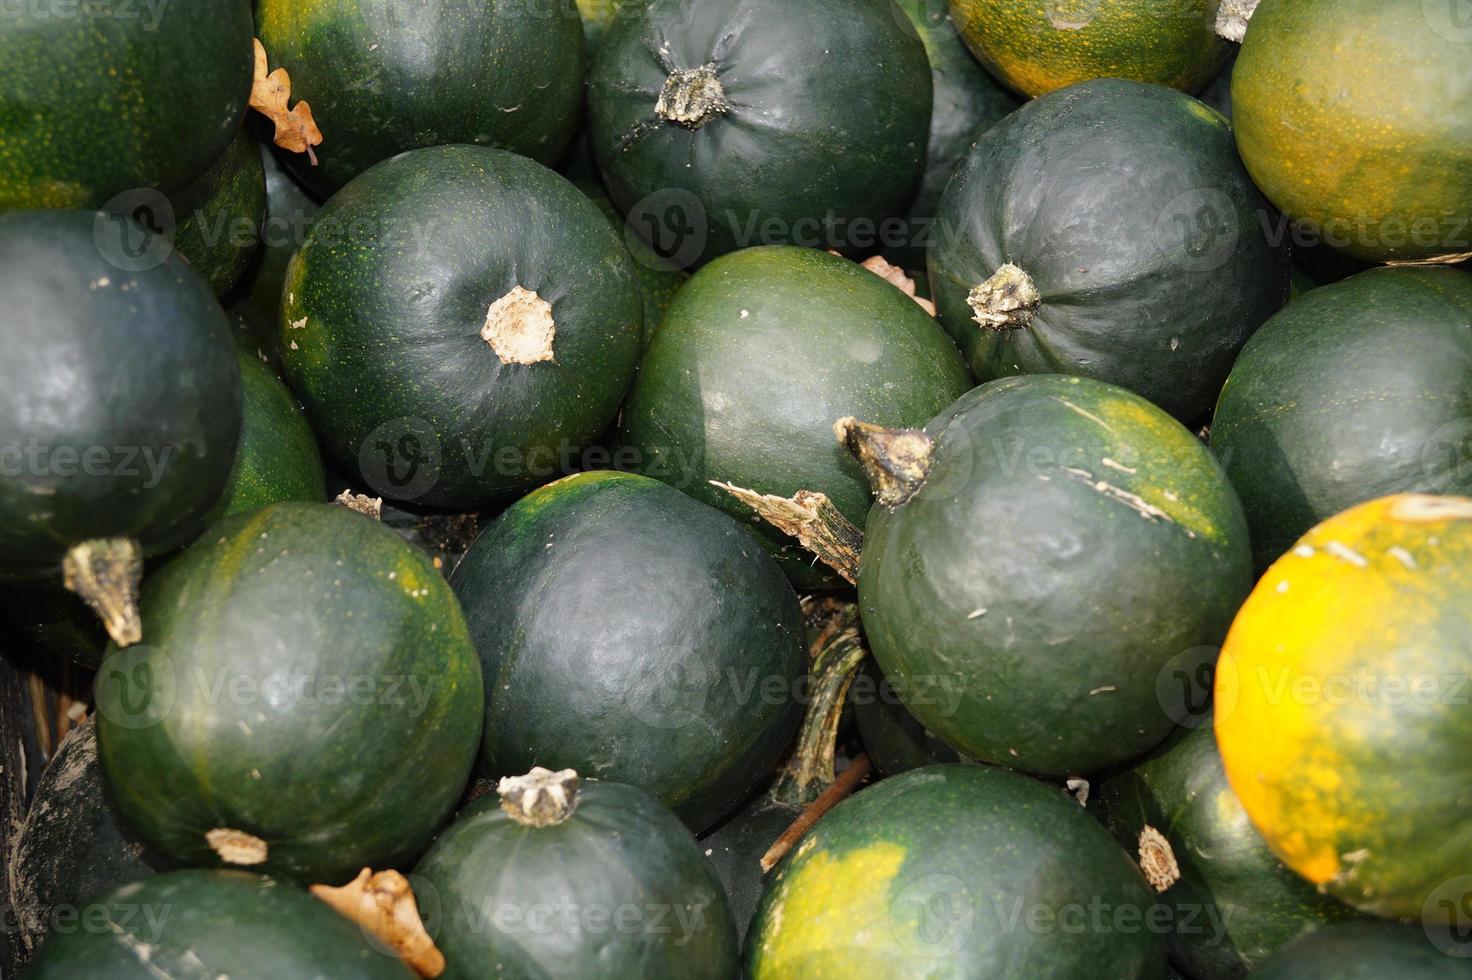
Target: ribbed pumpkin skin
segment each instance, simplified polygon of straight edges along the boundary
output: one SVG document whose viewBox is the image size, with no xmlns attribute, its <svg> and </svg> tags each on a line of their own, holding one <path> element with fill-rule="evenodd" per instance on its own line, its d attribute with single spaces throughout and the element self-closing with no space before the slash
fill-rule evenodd
<svg viewBox="0 0 1472 980">
<path fill-rule="evenodd" d="M 725 816 L 774 771 L 797 729 L 804 708 L 794 693 L 806 672 L 799 601 L 778 567 L 735 521 L 660 482 L 636 475 L 602 471 L 578 474 L 541 488 L 506 510 L 474 543 L 451 577 L 483 663 L 488 703 L 482 763 L 492 775 L 515 775 L 537 765 L 635 785 L 654 794 L 699 832 Z"/>
<path fill-rule="evenodd" d="M 1029 98 L 1095 78 L 1114 77 L 1163 85 L 1194 93 L 1209 81 L 1228 57 L 1233 47 L 1216 33 L 1219 0 L 951 0 L 951 11 L 965 41 L 982 64 L 1015 91 Z"/>
<path fill-rule="evenodd" d="M 1046 977 L 1110 980 L 1165 977 L 1165 952 L 1157 934 L 1142 926 L 1154 899 L 1139 871 L 1107 832 L 1062 790 L 991 766 L 930 766 L 881 781 L 834 807 L 779 866 L 753 921 L 747 947 L 748 975 L 754 980 L 803 977 L 954 977 L 1024 980 Z M 1137 923 L 1136 928 L 1113 928 L 1113 921 Z"/>
<path fill-rule="evenodd" d="M 413 859 L 459 800 L 478 746 L 484 704 L 479 663 L 453 595 L 427 556 L 376 521 L 338 506 L 287 501 L 226 519 L 144 583 L 141 607 L 146 644 L 109 652 L 96 680 L 99 752 L 110 791 L 122 815 L 148 844 L 175 860 L 200 866 L 222 863 L 206 835 L 213 829 L 236 830 L 262 839 L 269 851 L 253 868 L 304 882 L 342 884 L 365 865 L 380 868 Z"/>
<path fill-rule="evenodd" d="M 1090 809 L 1095 809 L 1126 850 L 1140 854 L 1141 833 L 1148 826 L 1165 838 L 1181 877 L 1158 896 L 1160 902 L 1172 911 L 1167 937 L 1173 959 L 1199 980 L 1226 980 L 1243 976 L 1301 933 L 1356 916 L 1356 912 L 1319 892 L 1276 859 L 1255 829 L 1227 783 L 1210 725 L 1190 730 L 1140 764 L 1097 785 L 1090 797 Z"/>
<path fill-rule="evenodd" d="M 1472 672 L 1472 498 L 1399 494 L 1362 504 L 1319 524 L 1265 573 L 1234 622 L 1222 651 L 1215 678 L 1215 729 L 1227 777 L 1257 829 L 1284 863 L 1330 895 L 1363 911 L 1387 917 L 1416 919 L 1446 914 L 1437 897 L 1458 900 L 1443 887 L 1472 868 L 1472 820 L 1468 817 L 1465 785 L 1472 717 L 1466 709 L 1467 679 Z"/>
<path fill-rule="evenodd" d="M 1472 275 L 1451 268 L 1376 268 L 1308 293 L 1275 315 L 1243 349 L 1220 396 L 1211 430 L 1211 444 L 1240 495 L 1247 514 L 1258 568 L 1265 568 L 1318 522 L 1363 501 L 1398 492 L 1472 493 L 1472 472 L 1464 456 L 1472 401 Z"/>
<path fill-rule="evenodd" d="M 6 298 L 0 331 L 0 447 L 7 447 L 0 465 L 0 576 L 22 578 L 60 577 L 62 557 L 71 546 L 93 538 L 131 537 L 151 556 L 181 546 L 197 535 L 226 482 L 239 439 L 241 402 L 239 370 L 228 322 L 205 281 L 166 246 L 123 217 L 68 211 L 0 214 L 0 294 Z M 144 245 L 137 257 L 126 253 L 127 243 Z"/>
<path fill-rule="evenodd" d="M 1472 112 L 1472 71 L 1468 71 L 1469 32 L 1458 4 L 1376 0 L 1265 0 L 1254 14 L 1233 73 L 1232 96 L 1237 143 L 1247 168 L 1267 196 L 1288 215 L 1306 222 L 1328 245 L 1368 261 L 1423 260 L 1472 252 Z"/>
<path fill-rule="evenodd" d="M 939 208 L 939 236 L 928 257 L 929 276 L 940 319 L 964 352 L 978 381 L 1028 372 L 1075 374 L 1110 382 L 1140 393 L 1189 425 L 1205 420 L 1241 346 L 1287 300 L 1290 268 L 1286 247 L 1263 232 L 1270 209 L 1241 166 L 1227 121 L 1199 101 L 1168 88 L 1103 78 L 1042 97 L 1011 114 L 980 138 L 948 187 Z M 967 296 L 1008 262 L 1020 268 L 1034 283 L 1041 302 L 1029 323 L 983 328 Z"/>
<path fill-rule="evenodd" d="M 314 167 L 304 153 L 287 159 L 298 178 L 325 197 L 374 164 L 412 148 L 468 142 L 497 147 L 552 165 L 566 146 L 578 124 L 586 62 L 581 23 L 572 0 L 537 2 L 486 2 L 482 0 L 442 0 L 421 4 L 384 0 L 257 0 L 258 30 L 273 67 L 286 67 L 292 82 L 292 98 L 308 101 L 324 138 Z"/>
<path fill-rule="evenodd" d="M 185 870 L 162 874 L 118 889 L 82 909 L 83 922 L 96 924 L 99 911 L 106 915 L 105 923 L 60 934 L 45 945 L 24 976 L 33 980 L 158 980 L 163 977 L 228 977 L 232 980 L 321 980 L 328 977 L 351 977 L 363 980 L 411 980 L 415 975 L 401 960 L 370 940 L 358 926 L 305 891 L 284 883 L 243 871 Z"/>
<path fill-rule="evenodd" d="M 416 892 L 431 930 L 448 963 L 442 980 L 577 978 L 589 980 L 729 980 L 737 973 L 739 944 L 720 882 L 687 829 L 651 795 L 621 783 L 581 781 L 576 806 L 564 822 L 544 827 L 523 827 L 504 812 L 494 794 L 474 802 L 445 830 L 415 869 Z"/>
<path fill-rule="evenodd" d="M 622 9 L 604 31 L 589 72 L 589 127 L 593 151 L 614 203 L 625 213 L 648 196 L 658 194 L 639 215 L 662 226 L 672 250 L 687 262 L 707 259 L 746 246 L 787 243 L 873 253 L 879 222 L 905 213 L 923 173 L 932 98 L 929 63 L 905 16 L 890 0 L 656 0 Z M 671 72 L 712 65 L 730 108 L 694 129 L 656 115 L 656 104 Z"/>
<path fill-rule="evenodd" d="M 633 378 L 644 310 L 625 248 L 597 207 L 570 182 L 532 161 L 498 149 L 461 145 L 417 149 L 371 168 L 322 208 L 288 266 L 279 334 L 282 367 L 325 445 L 345 468 L 382 497 L 470 510 L 545 483 L 610 425 Z M 527 363 L 504 359 L 481 335 L 491 308 L 519 287 L 551 305 L 555 328 L 550 359 Z"/>
<path fill-rule="evenodd" d="M 1379 980 L 1390 976 L 1400 980 L 1465 980 L 1472 975 L 1472 960 L 1447 950 L 1466 947 L 1459 936 L 1442 946 L 1434 944 L 1427 931 L 1420 926 L 1383 923 L 1352 923 L 1324 929 L 1305 936 L 1276 954 L 1251 976 L 1256 980 Z"/>
<path fill-rule="evenodd" d="M 170 198 L 176 227 L 172 228 L 174 247 L 210 284 L 218 297 L 228 292 L 243 275 L 256 248 L 267 202 L 265 176 L 256 144 L 243 126 L 223 153 L 204 173 Z"/>
<path fill-rule="evenodd" d="M 91 4 L 14 3 L 0 22 L 0 177 L 0 210 L 98 207 L 124 191 L 156 189 L 169 194 L 201 174 L 226 149 L 245 112 L 252 79 L 251 12 L 249 0 L 218 0 L 211 2 L 94 5 L 111 15 L 98 16 Z"/>
<path fill-rule="evenodd" d="M 925 428 L 933 441 L 929 474 L 910 499 L 893 510 L 876 503 L 869 516 L 857 586 L 864 627 L 876 662 L 918 721 L 967 757 L 1055 777 L 1083 775 L 1139 755 L 1163 740 L 1176 723 L 1160 694 L 1160 679 L 1178 657 L 1219 644 L 1251 583 L 1250 553 L 1241 507 L 1214 457 L 1189 431 L 1139 397 L 1104 383 L 1059 376 L 1033 376 L 992 382 L 965 395 Z"/>
</svg>

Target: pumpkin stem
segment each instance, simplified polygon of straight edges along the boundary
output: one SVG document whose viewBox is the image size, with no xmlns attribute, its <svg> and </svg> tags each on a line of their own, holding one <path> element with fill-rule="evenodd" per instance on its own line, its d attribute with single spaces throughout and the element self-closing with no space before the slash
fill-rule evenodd
<svg viewBox="0 0 1472 980">
<path fill-rule="evenodd" d="M 870 770 L 870 762 L 866 754 L 861 753 L 839 777 L 805 810 L 794 821 L 760 859 L 760 865 L 764 873 L 769 872 L 818 821 L 825 814 L 854 791 Z"/>
<path fill-rule="evenodd" d="M 1222 0 L 1218 13 L 1216 24 L 1216 31 L 1223 39 L 1236 43 L 1242 43 L 1249 22 L 1261 0 Z"/>
<path fill-rule="evenodd" d="M 1023 327 L 1030 323 L 1041 303 L 1041 296 L 1028 272 L 1011 263 L 1005 263 L 989 279 L 972 289 L 968 295 L 967 302 L 974 312 L 973 319 L 985 329 L 998 331 Z"/>
<path fill-rule="evenodd" d="M 810 698 L 795 749 L 772 790 L 771 797 L 774 801 L 796 808 L 807 807 L 835 780 L 836 737 L 847 692 L 854 676 L 867 654 L 861 638 L 857 604 L 846 603 L 836 616 L 820 633 L 814 645 L 810 676 Z"/>
<path fill-rule="evenodd" d="M 517 285 L 490 305 L 480 334 L 503 364 L 529 365 L 554 359 L 553 347 L 556 331 L 551 305 L 535 292 Z"/>
<path fill-rule="evenodd" d="M 760 517 L 781 532 L 797 539 L 800 544 L 837 572 L 850 584 L 855 585 L 864 533 L 847 520 L 824 493 L 801 490 L 791 498 L 762 494 L 727 483 L 712 480 L 710 484 L 724 490 L 749 507 Z"/>
<path fill-rule="evenodd" d="M 421 977 L 429 978 L 438 977 L 446 967 L 445 959 L 424 927 L 409 881 L 399 871 L 389 870 L 376 873 L 365 867 L 353 881 L 339 887 L 316 884 L 309 887 L 312 894 L 385 944 Z"/>
<path fill-rule="evenodd" d="M 579 778 L 575 770 L 569 769 L 554 772 L 542 767 L 535 767 L 523 776 L 501 778 L 497 787 L 502 809 L 521 825 L 531 827 L 544 827 L 559 824 L 568 818 L 576 807 Z"/>
<path fill-rule="evenodd" d="M 889 429 L 845 417 L 835 422 L 834 431 L 841 445 L 861 463 L 878 502 L 891 509 L 907 502 L 922 485 L 929 470 L 932 439 L 920 429 Z"/>
<path fill-rule="evenodd" d="M 382 498 L 356 493 L 349 489 L 345 489 L 331 502 L 334 504 L 376 520 L 381 520 Z"/>
<path fill-rule="evenodd" d="M 666 80 L 656 103 L 655 112 L 661 119 L 696 130 L 728 110 L 730 106 L 713 62 L 696 68 L 673 70 Z"/>
<path fill-rule="evenodd" d="M 205 833 L 206 842 L 222 861 L 229 864 L 249 866 L 264 863 L 270 854 L 267 842 L 252 834 L 232 828 L 213 828 Z"/>
<path fill-rule="evenodd" d="M 66 588 L 79 596 L 96 612 L 112 640 L 121 648 L 137 643 L 142 639 L 141 619 L 138 607 L 138 592 L 142 574 L 142 553 L 138 542 L 124 538 L 88 540 L 72 547 L 63 558 L 63 582 Z"/>
<path fill-rule="evenodd" d="M 1147 881 L 1157 893 L 1166 891 L 1180 879 L 1180 871 L 1169 840 L 1155 828 L 1147 824 L 1142 829 L 1138 838 L 1138 863 Z"/>
</svg>

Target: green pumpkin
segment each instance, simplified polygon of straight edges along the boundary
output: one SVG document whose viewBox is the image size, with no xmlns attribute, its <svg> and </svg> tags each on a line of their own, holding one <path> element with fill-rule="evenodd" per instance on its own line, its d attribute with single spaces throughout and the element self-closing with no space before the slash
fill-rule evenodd
<svg viewBox="0 0 1472 980">
<path fill-rule="evenodd" d="M 1379 980 L 1388 976 L 1400 980 L 1465 980 L 1472 975 L 1472 959 L 1467 958 L 1465 936 L 1435 927 L 1381 923 L 1353 923 L 1328 928 L 1306 935 L 1276 954 L 1251 975 L 1257 980 Z"/>
<path fill-rule="evenodd" d="M 378 165 L 344 188 L 319 212 L 288 266 L 279 335 L 282 366 L 325 445 L 362 486 L 386 498 L 466 511 L 522 492 L 566 471 L 612 421 L 633 377 L 644 312 L 627 251 L 598 208 L 565 179 L 525 157 L 490 148 L 460 145 L 415 150 Z"/>
<path fill-rule="evenodd" d="M 204 865 L 234 864 L 307 882 L 340 884 L 365 866 L 379 868 L 412 859 L 451 812 L 468 778 L 478 743 L 484 703 L 478 662 L 454 597 L 426 555 L 377 522 L 338 506 L 285 501 L 222 521 L 145 583 L 142 612 L 147 645 L 108 653 L 96 681 L 99 752 L 110 791 L 121 813 L 147 844 L 179 862 Z"/>
<path fill-rule="evenodd" d="M 849 693 L 855 725 L 865 752 L 877 770 L 884 776 L 891 776 L 928 765 L 961 762 L 959 754 L 931 732 L 906 708 L 894 688 L 881 674 L 871 659 L 864 664 Z"/>
<path fill-rule="evenodd" d="M 122 210 L 154 201 L 185 186 L 219 158 L 240 126 L 252 84 L 251 8 L 248 0 L 220 0 L 214 3 L 14 4 L 0 20 L 0 172 L 0 211 L 39 208 L 95 208 L 110 202 Z"/>
<path fill-rule="evenodd" d="M 776 565 L 735 521 L 661 483 L 641 476 L 604 471 L 574 475 L 536 491 L 506 510 L 476 541 L 450 577 L 482 659 L 487 692 L 482 765 L 493 775 L 518 774 L 535 765 L 576 769 L 590 777 L 632 784 L 654 794 L 699 832 L 730 812 L 769 776 L 792 740 L 803 711 L 794 694 L 806 670 L 798 599 Z"/>
<path fill-rule="evenodd" d="M 861 523 L 870 499 L 861 468 L 835 444 L 831 428 L 840 416 L 855 415 L 896 426 L 920 426 L 966 390 L 971 384 L 957 351 L 938 324 L 902 292 L 856 264 L 814 249 L 777 246 L 747 249 L 703 267 L 677 295 L 644 358 L 623 416 L 624 436 L 640 469 L 750 524 L 799 589 L 832 588 L 845 584 L 793 539 L 762 525 L 746 506 L 709 481 L 728 482 L 759 493 L 789 496 L 802 489 L 825 493 L 852 523 Z"/>
<path fill-rule="evenodd" d="M 257 0 L 257 29 L 273 68 L 284 67 L 290 74 L 293 100 L 306 100 L 325 139 L 315 150 L 316 164 L 304 154 L 290 156 L 289 164 L 300 179 L 319 194 L 327 196 L 374 164 L 412 148 L 464 142 L 499 147 L 550 165 L 558 159 L 578 125 L 586 60 L 580 19 L 572 2 L 517 3 L 440 0 L 431 4 L 405 4 L 392 0 Z"/>
<path fill-rule="evenodd" d="M 1252 581 L 1246 522 L 1232 488 L 1208 449 L 1180 424 L 1138 396 L 1101 382 L 1063 376 L 1033 376 L 995 381 L 969 392 L 919 433 L 849 432 L 868 459 L 908 444 L 917 471 L 901 481 L 883 482 L 868 521 L 857 587 L 863 622 L 876 661 L 915 718 L 967 757 L 1055 777 L 1080 776 L 1139 755 L 1163 740 L 1176 723 L 1158 685 L 1178 659 L 1220 644 Z"/>
<path fill-rule="evenodd" d="M 978 382 L 1014 374 L 1065 373 L 1104 380 L 1139 393 L 1189 424 L 1207 415 L 1238 351 L 1257 328 L 1287 301 L 1290 265 L 1283 242 L 1264 233 L 1269 209 L 1238 160 L 1229 125 L 1217 112 L 1174 89 L 1106 78 L 1040 98 L 1010 115 L 982 136 L 948 187 L 938 214 L 940 237 L 929 252 L 929 275 L 940 319 L 962 348 Z"/>
<path fill-rule="evenodd" d="M 579 782 L 575 772 L 535 769 L 526 776 L 501 780 L 499 792 L 472 803 L 440 837 L 415 868 L 416 893 L 428 911 L 425 923 L 448 961 L 442 980 L 577 978 L 581 980 L 730 980 L 738 970 L 738 940 L 719 881 L 687 829 L 652 796 L 629 785 L 591 780 Z"/>
<path fill-rule="evenodd" d="M 1458 270 L 1436 267 L 1374 269 L 1310 292 L 1273 317 L 1243 350 L 1222 392 L 1212 424 L 1211 443 L 1241 497 L 1248 519 L 1258 568 L 1266 567 L 1318 522 L 1364 501 L 1398 492 L 1472 493 L 1472 473 L 1465 456 L 1472 406 L 1472 275 Z"/>
<path fill-rule="evenodd" d="M 266 192 L 266 212 L 261 224 L 260 246 L 245 276 L 243 302 L 254 310 L 259 318 L 273 327 L 279 322 L 286 271 L 290 258 L 305 239 L 307 227 L 319 208 L 319 204 L 281 164 L 272 150 L 264 144 L 258 147 L 264 169 Z"/>
<path fill-rule="evenodd" d="M 171 197 L 170 203 L 175 225 L 171 230 L 175 248 L 210 284 L 218 297 L 227 293 L 244 274 L 257 245 L 267 202 L 266 182 L 257 145 L 243 126 L 221 156 L 199 177 Z"/>
</svg>

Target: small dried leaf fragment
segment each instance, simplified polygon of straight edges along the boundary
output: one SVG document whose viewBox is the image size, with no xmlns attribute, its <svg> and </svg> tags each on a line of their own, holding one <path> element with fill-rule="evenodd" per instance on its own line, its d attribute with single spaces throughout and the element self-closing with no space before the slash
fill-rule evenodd
<svg viewBox="0 0 1472 980">
<path fill-rule="evenodd" d="M 312 147 L 323 143 L 323 137 L 313 118 L 309 103 L 300 100 L 294 108 L 288 108 L 291 86 L 289 74 L 283 67 L 269 72 L 267 54 L 260 40 L 254 39 L 255 66 L 253 86 L 249 100 L 250 107 L 260 112 L 272 121 L 275 127 L 274 144 L 291 152 L 306 153 L 314 166 L 318 163 Z"/>
</svg>

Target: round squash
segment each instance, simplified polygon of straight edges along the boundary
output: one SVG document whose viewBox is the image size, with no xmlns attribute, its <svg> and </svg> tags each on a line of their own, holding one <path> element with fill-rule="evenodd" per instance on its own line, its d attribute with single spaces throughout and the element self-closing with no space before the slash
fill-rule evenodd
<svg viewBox="0 0 1472 980">
<path fill-rule="evenodd" d="M 963 39 L 983 65 L 1017 93 L 1030 98 L 1093 79 L 1111 77 L 1158 84 L 1190 92 L 1198 91 L 1221 69 L 1233 48 L 1218 32 L 1223 0 L 951 0 L 951 10 Z"/>
<path fill-rule="evenodd" d="M 1165 738 L 1175 723 L 1158 692 L 1159 679 L 1177 658 L 1219 643 L 1251 584 L 1250 555 L 1242 509 L 1214 457 L 1189 431 L 1137 396 L 1100 382 L 1058 376 L 1034 376 L 996 381 L 971 391 L 921 431 L 895 432 L 852 423 L 845 434 L 871 466 L 891 467 L 908 458 L 910 471 L 900 480 L 883 473 L 878 500 L 869 516 L 857 587 L 864 626 L 877 663 L 916 719 L 954 748 L 972 758 L 1051 776 L 1078 776 L 1138 756 Z"/>
<path fill-rule="evenodd" d="M 1472 493 L 1472 471 L 1464 455 L 1472 425 L 1472 275 L 1448 267 L 1375 269 L 1312 291 L 1274 316 L 1243 349 L 1221 394 L 1211 429 L 1211 443 L 1243 501 L 1259 568 L 1267 567 L 1315 524 L 1355 504 L 1396 492 Z"/>
<path fill-rule="evenodd" d="M 538 485 L 557 475 L 611 423 L 633 377 L 641 331 L 642 304 L 626 250 L 596 206 L 567 181 L 531 160 L 500 150 L 464 145 L 419 149 L 384 162 L 339 192 L 317 215 L 288 267 L 280 329 L 281 365 L 328 449 L 377 496 L 449 508 L 472 509 Z"/>
<path fill-rule="evenodd" d="M 925 728 L 904 705 L 894 688 L 869 659 L 855 678 L 848 701 L 852 708 L 854 721 L 865 752 L 882 776 L 890 776 L 928 765 L 961 762 L 957 752 Z"/>
<path fill-rule="evenodd" d="M 1067 794 L 1021 775 L 986 766 L 930 766 L 884 780 L 846 800 L 825 816 L 780 866 L 760 906 L 748 940 L 748 974 L 753 979 L 831 976 L 949 976 L 1020 980 L 1044 977 L 1160 978 L 1165 974 L 1165 954 L 1158 936 L 1144 925 L 1152 898 L 1139 871 L 1107 832 Z"/>
<path fill-rule="evenodd" d="M 485 796 L 467 808 L 439 838 L 415 869 L 416 893 L 431 908 L 426 923 L 449 964 L 441 979 L 573 977 L 600 980 L 642 977 L 652 980 L 728 980 L 737 974 L 739 945 L 721 885 L 687 829 L 652 796 L 630 785 L 592 780 L 581 782 L 576 772 L 533 768 L 527 775 L 501 779 L 497 796 Z"/>
<path fill-rule="evenodd" d="M 961 346 L 978 381 L 1022 373 L 1067 373 L 1108 381 L 1143 395 L 1186 423 L 1205 420 L 1241 346 L 1287 300 L 1290 266 L 1286 249 L 1262 232 L 1269 208 L 1240 165 L 1227 121 L 1198 101 L 1168 88 L 1106 78 L 1038 99 L 1009 116 L 981 137 L 947 189 L 939 210 L 939 235 L 927 263 L 940 320 Z"/>
<path fill-rule="evenodd" d="M 253 64 L 250 0 L 221 0 L 206 4 L 119 4 L 70 6 L 32 3 L 9 6 L 0 21 L 0 107 L 0 211 L 35 208 L 95 208 L 126 192 L 174 192 L 202 173 L 223 153 L 242 121 L 251 87 Z"/>
<path fill-rule="evenodd" d="M 1350 908 L 1320 893 L 1272 855 L 1228 785 L 1210 725 L 1190 729 L 1154 755 L 1097 786 L 1089 801 L 1122 845 L 1134 855 L 1170 915 L 1166 936 L 1173 959 L 1199 980 L 1227 980 L 1243 976 L 1300 934 L 1357 915 Z"/>
<path fill-rule="evenodd" d="M 677 295 L 644 358 L 624 415 L 625 440 L 638 454 L 639 469 L 751 524 L 799 588 L 831 588 L 844 584 L 793 539 L 758 522 L 748 507 L 709 481 L 726 482 L 758 493 L 788 496 L 802 490 L 825 493 L 850 522 L 861 523 L 870 499 L 861 468 L 834 443 L 831 426 L 842 416 L 855 415 L 891 426 L 921 426 L 971 385 L 963 362 L 942 329 L 912 299 L 859 265 L 817 250 L 778 246 L 749 249 L 724 257 L 701 270 Z"/>
<path fill-rule="evenodd" d="M 295 500 L 321 503 L 326 500 L 326 479 L 316 439 L 292 393 L 258 357 L 242 352 L 238 353 L 242 383 L 243 411 L 239 449 L 225 489 L 211 513 L 211 521 L 280 501 Z"/>
<path fill-rule="evenodd" d="M 411 980 L 415 975 L 401 960 L 371 943 L 358 926 L 304 891 L 266 877 L 241 871 L 182 869 L 121 887 L 81 910 L 86 927 L 58 934 L 44 946 L 25 974 L 31 980 L 157 980 L 161 977 L 228 977 L 232 980 L 318 980 L 325 977 L 351 977 L 363 980 Z"/>
<path fill-rule="evenodd" d="M 243 301 L 255 310 L 260 318 L 273 326 L 279 322 L 287 266 L 291 257 L 305 239 L 307 227 L 320 206 L 282 164 L 267 146 L 261 144 L 258 149 L 264 167 L 266 194 L 266 211 L 261 223 L 260 246 L 245 276 Z"/>
<path fill-rule="evenodd" d="M 495 146 L 550 165 L 558 159 L 578 126 L 586 64 L 581 22 L 572 2 L 487 3 L 482 0 L 440 0 L 426 4 L 406 4 L 392 0 L 321 0 L 306 5 L 295 0 L 257 0 L 257 29 L 273 67 L 289 71 L 292 98 L 308 101 L 325 140 L 315 149 L 316 163 L 302 153 L 287 158 L 298 178 L 325 197 L 374 164 L 412 148 L 455 143 Z"/>
<path fill-rule="evenodd" d="M 267 204 L 265 177 L 257 145 L 242 126 L 223 154 L 200 176 L 169 199 L 175 225 L 172 229 L 158 229 L 172 234 L 175 249 L 208 281 L 218 297 L 228 292 L 243 275 L 260 240 L 259 235 Z"/>
<path fill-rule="evenodd" d="M 768 777 L 790 743 L 803 711 L 795 692 L 807 669 L 798 599 L 776 565 L 735 521 L 653 479 L 603 470 L 578 474 L 539 489 L 508 509 L 478 537 L 450 578 L 481 656 L 487 695 L 482 763 L 493 776 L 523 772 L 534 765 L 576 769 L 592 778 L 628 783 L 652 793 L 700 832 L 727 814 Z"/>
<path fill-rule="evenodd" d="M 479 664 L 453 595 L 427 556 L 376 521 L 337 506 L 286 501 L 227 519 L 145 582 L 142 607 L 146 645 L 108 653 L 96 680 L 99 755 L 118 809 L 146 843 L 178 861 L 199 865 L 234 864 L 299 880 L 339 885 L 365 866 L 383 867 L 414 858 L 459 799 L 475 758 L 484 706 Z"/>
<path fill-rule="evenodd" d="M 623 8 L 604 31 L 589 73 L 589 130 L 595 157 L 614 203 L 654 245 L 683 265 L 756 244 L 791 244 L 874 252 L 882 221 L 904 214 L 922 179 L 932 101 L 930 69 L 923 46 L 890 0 L 655 0 Z"/>
<path fill-rule="evenodd" d="M 1435 902 L 1438 888 L 1472 868 L 1472 829 L 1461 772 L 1467 765 L 1466 747 L 1472 722 L 1464 704 L 1472 653 L 1472 498 L 1398 495 L 1361 504 L 1318 525 L 1265 573 L 1232 625 L 1215 674 L 1216 733 L 1229 783 L 1270 847 L 1288 866 L 1330 895 L 1366 912 L 1403 919 L 1446 914 Z"/>
<path fill-rule="evenodd" d="M 739 942 L 744 943 L 754 914 L 769 880 L 760 863 L 761 858 L 803 812 L 803 808 L 774 799 L 770 793 L 764 791 L 699 839 L 700 847 L 717 875 L 733 915 Z"/>
<path fill-rule="evenodd" d="M 24 212 L 0 215 L 0 292 L 7 304 L 0 331 L 6 355 L 0 359 L 0 492 L 0 578 L 61 578 L 93 604 L 120 643 L 138 641 L 129 598 L 141 555 L 156 555 L 183 545 L 198 533 L 225 485 L 236 453 L 241 417 L 241 379 L 228 322 L 206 283 L 170 250 L 167 240 L 147 233 L 125 217 L 81 212 Z"/>
<path fill-rule="evenodd" d="M 1467 208 L 1472 196 L 1472 75 L 1468 68 L 1469 28 L 1458 20 L 1456 3 L 1368 0 L 1266 0 L 1254 16 L 1233 73 L 1232 96 L 1237 143 L 1249 173 L 1275 205 L 1309 228 L 1314 237 L 1356 257 L 1370 261 L 1425 260 L 1472 253 L 1472 229 Z"/>
<path fill-rule="evenodd" d="M 1389 976 L 1399 980 L 1465 980 L 1472 975 L 1472 961 L 1453 947 L 1435 944 L 1421 927 L 1386 923 L 1354 923 L 1323 929 L 1304 936 L 1275 955 L 1251 976 L 1256 980 L 1380 980 Z"/>
</svg>

